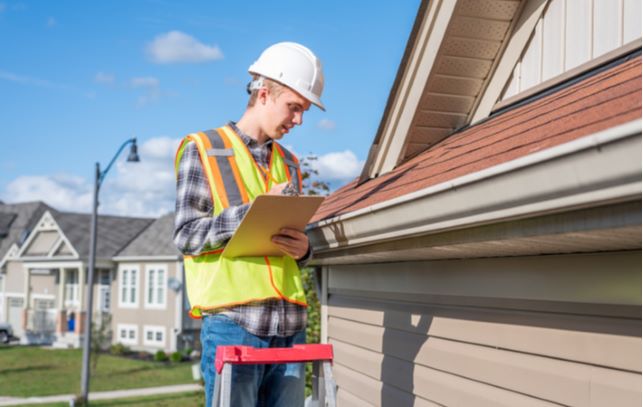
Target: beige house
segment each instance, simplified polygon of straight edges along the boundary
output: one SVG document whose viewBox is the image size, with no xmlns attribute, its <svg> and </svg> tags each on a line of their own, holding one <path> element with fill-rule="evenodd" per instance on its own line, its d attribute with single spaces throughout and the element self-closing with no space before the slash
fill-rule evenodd
<svg viewBox="0 0 643 407">
<path fill-rule="evenodd" d="M 641 406 L 641 1 L 501 0 L 423 0 L 361 178 L 330 195 L 308 228 L 322 276 L 322 339 L 334 345 L 339 406 Z"/>
<path fill-rule="evenodd" d="M 4 219 L 6 233 L 3 238 L 0 267 L 0 321 L 9 321 L 23 344 L 42 343 L 65 347 L 79 347 L 81 343 L 86 306 L 87 274 L 90 215 L 60 212 L 42 203 L 0 204 L 0 220 Z M 196 325 L 185 316 L 186 305 L 183 293 L 182 262 L 178 252 L 172 243 L 173 213 L 157 219 L 149 219 L 100 215 L 98 219 L 98 230 L 94 292 L 93 322 L 112 335 L 112 343 L 121 343 L 133 349 L 152 351 L 160 350 L 171 351 L 194 345 Z"/>
<path fill-rule="evenodd" d="M 198 341 L 200 322 L 188 316 L 189 305 L 183 287 L 183 260 L 172 240 L 174 225 L 174 214 L 170 213 L 157 219 L 113 259 L 116 263 L 117 276 L 113 279 L 111 288 L 114 293 L 111 308 L 114 336 L 112 341 L 122 343 L 134 349 L 163 349 L 167 351 L 194 347 Z"/>
</svg>

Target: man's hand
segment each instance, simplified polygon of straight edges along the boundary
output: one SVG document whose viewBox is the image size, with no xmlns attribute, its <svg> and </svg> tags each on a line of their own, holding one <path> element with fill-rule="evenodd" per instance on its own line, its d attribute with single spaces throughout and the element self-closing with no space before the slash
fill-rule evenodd
<svg viewBox="0 0 643 407">
<path fill-rule="evenodd" d="M 287 228 L 281 229 L 279 234 L 272 236 L 272 242 L 276 245 L 286 254 L 297 260 L 301 259 L 308 251 L 309 243 L 307 235 L 303 232 L 295 229 Z"/>
</svg>

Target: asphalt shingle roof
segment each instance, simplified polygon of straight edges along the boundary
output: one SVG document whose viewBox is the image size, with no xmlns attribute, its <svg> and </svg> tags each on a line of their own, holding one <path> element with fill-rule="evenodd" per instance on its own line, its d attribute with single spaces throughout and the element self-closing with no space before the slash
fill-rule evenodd
<svg viewBox="0 0 643 407">
<path fill-rule="evenodd" d="M 166 256 L 181 255 L 173 242 L 174 218 L 174 213 L 169 213 L 159 218 L 155 221 L 118 254 L 118 256 Z"/>
<path fill-rule="evenodd" d="M 3 229 L 0 234 L 0 259 L 4 256 L 9 249 L 14 243 L 21 244 L 21 240 L 27 233 L 33 229 L 46 210 L 50 210 L 53 214 L 55 210 L 42 202 L 33 202 L 9 204 L 0 203 L 0 229 Z"/>
<path fill-rule="evenodd" d="M 522 106 L 498 115 L 451 136 L 432 146 L 417 156 L 401 164 L 392 171 L 359 185 L 356 180 L 337 190 L 326 199 L 310 222 L 315 222 L 354 211 L 399 197 L 427 187 L 478 171 L 637 119 L 641 119 L 641 57 L 638 56 Z"/>
<path fill-rule="evenodd" d="M 154 222 L 154 219 L 144 218 L 125 217 L 105 215 L 99 215 L 97 225 L 97 236 L 96 259 L 110 259 L 130 243 L 149 226 Z M 89 254 L 90 230 L 91 214 L 68 213 L 60 212 L 53 215 L 55 220 L 61 229 L 81 258 L 87 258 Z"/>
</svg>

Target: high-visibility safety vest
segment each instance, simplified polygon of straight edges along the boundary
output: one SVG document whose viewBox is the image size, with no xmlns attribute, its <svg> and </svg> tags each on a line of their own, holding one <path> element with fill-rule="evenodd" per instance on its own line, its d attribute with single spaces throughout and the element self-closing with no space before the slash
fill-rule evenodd
<svg viewBox="0 0 643 407">
<path fill-rule="evenodd" d="M 268 299 L 280 299 L 303 306 L 307 306 L 299 268 L 295 260 L 290 256 L 276 257 L 272 256 L 227 258 L 221 257 L 221 249 L 192 256 L 184 255 L 185 278 L 188 297 L 191 305 L 190 316 L 199 319 L 204 311 L 233 306 Z M 195 143 L 209 184 L 214 205 L 214 216 L 218 215 L 227 207 L 250 203 L 258 196 L 267 192 L 276 184 L 290 181 L 300 192 L 302 181 L 297 157 L 274 141 L 269 168 L 265 169 L 257 164 L 244 142 L 229 125 L 218 129 L 190 134 L 183 139 L 177 151 L 175 162 L 176 175 L 184 148 L 191 142 Z"/>
</svg>

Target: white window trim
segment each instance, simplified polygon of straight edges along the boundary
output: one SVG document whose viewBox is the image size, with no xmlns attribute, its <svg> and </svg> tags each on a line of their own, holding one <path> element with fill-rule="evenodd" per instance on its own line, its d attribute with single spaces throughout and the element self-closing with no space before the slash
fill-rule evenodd
<svg viewBox="0 0 643 407">
<path fill-rule="evenodd" d="M 118 304 L 119 308 L 139 308 L 140 286 L 140 266 L 135 264 L 120 264 L 118 272 Z M 124 302 L 123 295 L 123 274 L 124 270 L 136 270 L 135 292 L 135 301 L 132 303 L 128 302 Z"/>
<path fill-rule="evenodd" d="M 164 348 L 167 339 L 166 326 L 145 325 L 143 328 L 143 345 L 155 347 Z M 151 341 L 147 339 L 147 332 L 153 332 L 153 337 L 155 338 L 157 332 L 161 332 L 163 336 L 162 341 L 156 341 L 155 339 Z"/>
<path fill-rule="evenodd" d="M 125 345 L 138 345 L 138 326 L 134 324 L 117 324 L 117 335 L 116 342 Z M 127 333 L 126 338 L 122 339 L 120 334 L 124 329 Z M 129 339 L 129 331 L 134 330 L 134 339 Z"/>
<path fill-rule="evenodd" d="M 143 295 L 144 295 L 144 308 L 149 309 L 159 309 L 164 310 L 167 308 L 167 304 L 168 288 L 167 284 L 168 274 L 168 268 L 166 264 L 162 264 L 156 265 L 147 264 L 145 267 L 145 282 L 144 287 L 145 287 Z M 163 270 L 164 274 L 163 285 L 164 283 L 164 294 L 161 303 L 152 303 L 148 302 L 149 279 L 149 275 L 151 270 Z M 154 284 L 154 291 L 155 293 L 158 287 Z"/>
</svg>

